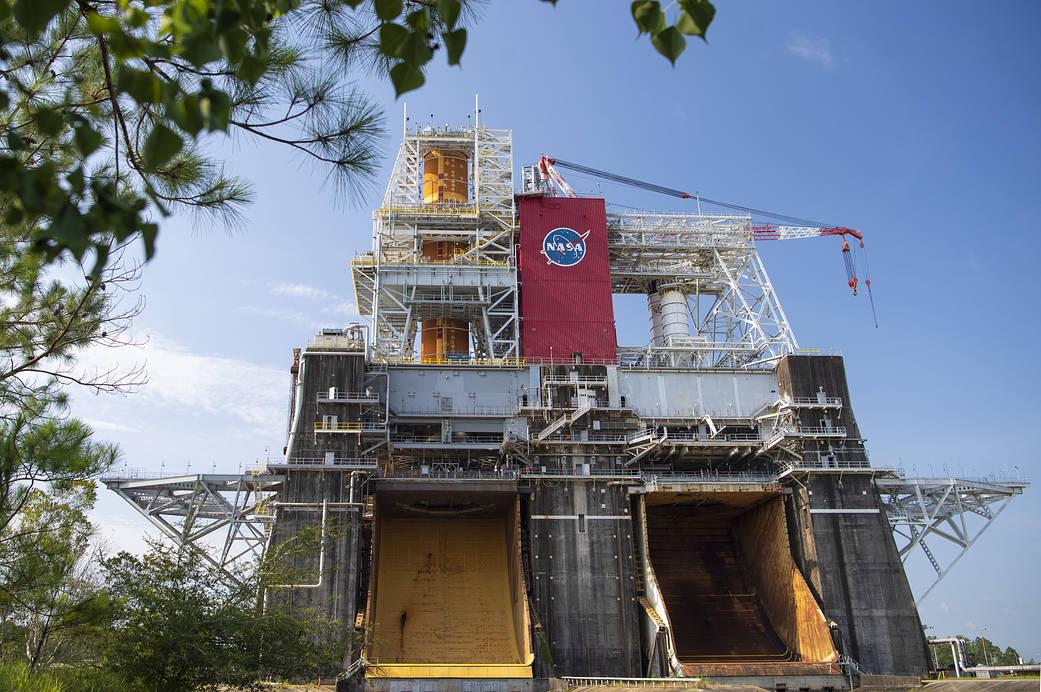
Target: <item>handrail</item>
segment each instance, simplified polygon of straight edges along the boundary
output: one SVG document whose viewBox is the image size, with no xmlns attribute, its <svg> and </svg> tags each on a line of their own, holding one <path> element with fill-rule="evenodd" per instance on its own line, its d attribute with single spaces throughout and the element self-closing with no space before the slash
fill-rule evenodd
<svg viewBox="0 0 1041 692">
<path fill-rule="evenodd" d="M 529 435 L 529 441 L 578 443 L 593 442 L 626 443 L 626 435 L 612 435 L 604 433 L 594 433 L 584 436 L 574 436 L 552 435 L 545 438 L 541 439 L 536 435 Z"/>
<path fill-rule="evenodd" d="M 513 415 L 516 410 L 505 406 L 481 406 L 472 405 L 468 406 L 453 407 L 447 410 L 439 407 L 422 407 L 403 409 L 393 409 L 396 417 L 421 416 L 438 416 L 457 417 L 470 415 L 479 416 L 501 416 L 505 417 Z"/>
<path fill-rule="evenodd" d="M 501 444 L 504 437 L 500 434 L 458 433 L 454 435 L 465 435 L 465 437 L 446 441 L 435 435 L 428 436 L 399 433 L 390 434 L 390 441 L 395 442 L 429 444 L 459 445 L 464 444 Z"/>
<path fill-rule="evenodd" d="M 840 397 L 829 397 L 819 398 L 814 395 L 809 397 L 789 397 L 781 399 L 782 403 L 793 405 L 837 406 L 841 407 L 843 402 Z"/>
<path fill-rule="evenodd" d="M 798 436 L 801 435 L 816 435 L 839 436 L 846 436 L 846 428 L 834 426 L 833 427 L 813 426 L 799 426 L 795 428 L 782 428 L 786 434 Z"/>
<path fill-rule="evenodd" d="M 314 432 L 381 432 L 386 430 L 386 423 L 361 422 L 359 421 L 335 422 L 317 421 L 314 425 Z"/>
<path fill-rule="evenodd" d="M 396 358 L 384 358 L 377 358 L 376 364 L 422 366 L 438 366 L 443 365 L 485 367 L 515 367 L 527 365 L 524 357 L 480 358 L 463 357 L 459 358 L 424 358 L 418 359 Z"/>
<path fill-rule="evenodd" d="M 289 466 L 339 466 L 359 468 L 378 468 L 377 460 L 358 457 L 336 457 L 331 460 L 321 457 L 293 457 L 286 460 L 285 464 Z"/>
<path fill-rule="evenodd" d="M 349 402 L 353 401 L 360 402 L 373 402 L 378 403 L 380 399 L 379 395 L 366 392 L 343 392 L 335 389 L 331 394 L 329 390 L 317 392 L 317 401 L 321 403 L 338 402 Z"/>
<path fill-rule="evenodd" d="M 601 384 L 606 385 L 607 381 L 607 376 L 575 376 L 575 377 L 556 375 L 548 375 L 542 379 L 542 384 Z"/>
</svg>

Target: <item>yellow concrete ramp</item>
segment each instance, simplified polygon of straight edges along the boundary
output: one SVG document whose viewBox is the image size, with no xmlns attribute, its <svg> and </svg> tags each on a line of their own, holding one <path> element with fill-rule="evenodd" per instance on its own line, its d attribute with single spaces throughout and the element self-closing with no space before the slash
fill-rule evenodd
<svg viewBox="0 0 1041 692">
<path fill-rule="evenodd" d="M 378 519 L 373 611 L 370 636 L 368 677 L 429 677 L 492 678 L 531 677 L 531 651 L 525 595 L 519 567 L 519 545 L 515 510 L 503 516 L 475 518 L 416 518 L 388 517 Z"/>
</svg>

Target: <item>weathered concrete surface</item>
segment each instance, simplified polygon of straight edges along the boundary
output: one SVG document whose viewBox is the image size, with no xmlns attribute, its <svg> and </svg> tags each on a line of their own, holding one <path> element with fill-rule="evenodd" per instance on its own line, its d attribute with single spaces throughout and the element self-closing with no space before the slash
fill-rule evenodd
<svg viewBox="0 0 1041 692">
<path fill-rule="evenodd" d="M 635 564 L 629 503 L 624 486 L 602 481 L 561 481 L 536 485 L 529 502 L 530 513 L 529 532 L 533 603 L 542 631 L 535 641 L 537 676 L 574 675 L 636 677 L 641 675 L 642 661 L 639 620 L 634 580 Z"/>
<path fill-rule="evenodd" d="M 350 472 L 339 470 L 292 470 L 287 471 L 283 488 L 278 497 L 279 503 L 303 503 L 309 506 L 278 506 L 269 555 L 275 568 L 285 571 L 283 578 L 287 583 L 319 586 L 307 586 L 272 588 L 268 590 L 269 602 L 285 604 L 298 611 L 313 610 L 340 621 L 346 636 L 353 632 L 360 551 L 360 509 L 338 506 L 327 508 L 325 549 L 321 545 L 321 503 L 348 503 L 350 495 Z M 324 550 L 324 560 L 321 575 L 318 568 Z"/>
<path fill-rule="evenodd" d="M 868 474 L 811 474 L 806 481 L 817 558 L 813 565 L 811 556 L 804 555 L 803 569 L 811 583 L 815 583 L 819 570 L 820 596 L 823 601 L 825 614 L 839 625 L 844 651 L 872 673 L 886 675 L 923 675 L 930 669 L 930 658 L 914 599 L 878 494 Z M 778 389 L 780 394 L 795 397 L 812 397 L 822 387 L 828 395 L 841 397 L 844 405 L 839 414 L 832 414 L 834 425 L 846 427 L 850 446 L 861 449 L 860 433 L 851 407 L 842 358 L 835 356 L 788 356 L 778 365 Z M 804 425 L 819 425 L 819 413 L 805 412 Z"/>
</svg>

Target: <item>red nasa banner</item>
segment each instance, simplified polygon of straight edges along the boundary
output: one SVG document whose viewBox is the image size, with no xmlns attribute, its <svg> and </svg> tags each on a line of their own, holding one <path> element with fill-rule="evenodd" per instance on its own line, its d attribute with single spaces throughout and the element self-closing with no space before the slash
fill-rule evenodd
<svg viewBox="0 0 1041 692">
<path fill-rule="evenodd" d="M 607 240 L 605 203 L 603 199 L 580 198 L 520 197 L 519 202 L 520 232 L 519 265 L 522 354 L 530 360 L 551 359 L 568 362 L 578 352 L 587 361 L 616 358 L 616 341 Z"/>
</svg>

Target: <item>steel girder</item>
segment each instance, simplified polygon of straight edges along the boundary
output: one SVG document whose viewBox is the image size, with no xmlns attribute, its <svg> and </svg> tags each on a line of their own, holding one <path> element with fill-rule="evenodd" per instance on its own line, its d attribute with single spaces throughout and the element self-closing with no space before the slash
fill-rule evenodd
<svg viewBox="0 0 1041 692">
<path fill-rule="evenodd" d="M 281 477 L 258 473 L 238 475 L 222 474 L 202 474 L 155 478 L 146 478 L 144 474 L 125 471 L 121 474 L 101 478 L 104 484 L 122 498 L 179 547 L 194 550 L 234 581 L 238 581 L 237 569 L 249 561 L 262 559 L 273 518 L 270 502 L 283 481 Z"/>
<path fill-rule="evenodd" d="M 936 578 L 916 602 L 921 602 L 964 555 L 1007 506 L 1013 497 L 1020 495 L 1029 484 L 1024 481 L 998 481 L 951 478 L 932 479 L 876 478 L 875 483 L 880 495 L 902 559 L 904 563 L 917 545 L 923 551 L 936 573 Z M 957 554 L 944 565 L 930 547 L 929 540 L 944 541 L 957 547 Z"/>
</svg>

